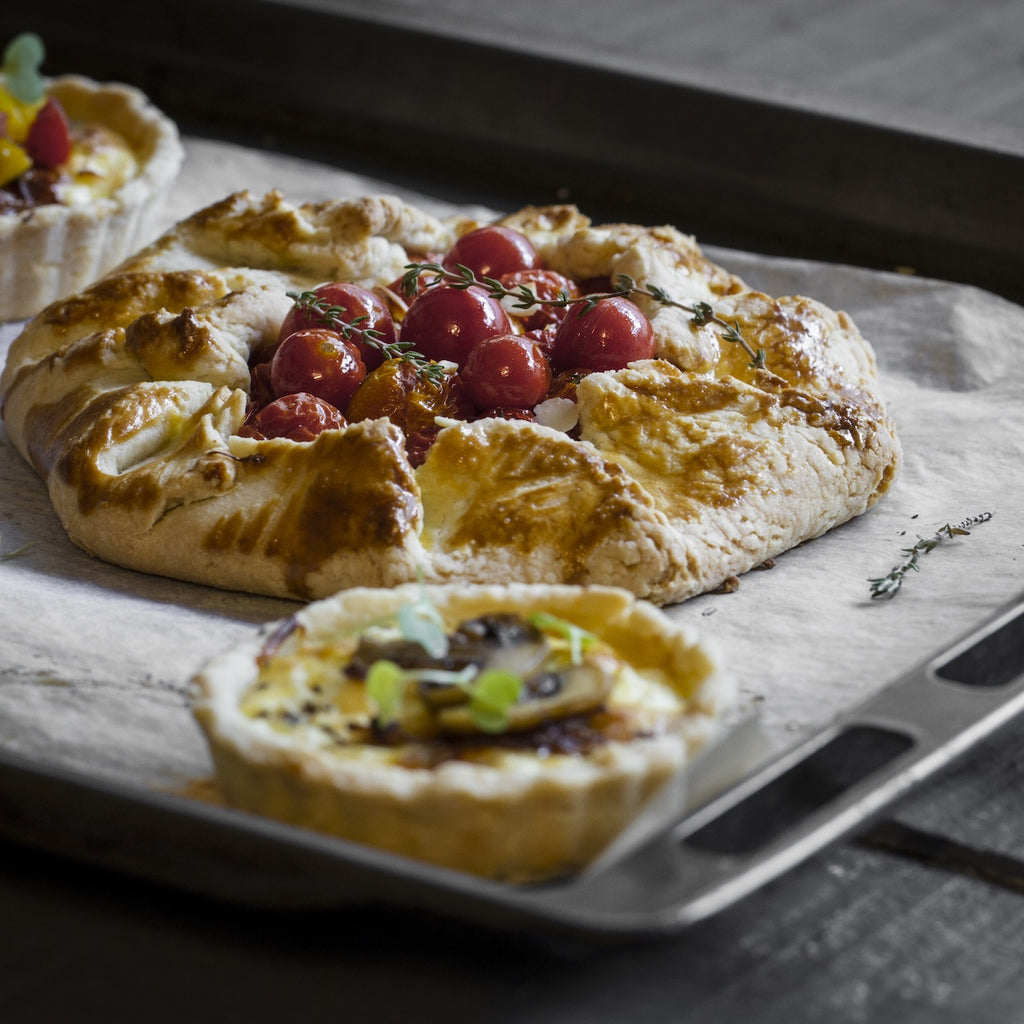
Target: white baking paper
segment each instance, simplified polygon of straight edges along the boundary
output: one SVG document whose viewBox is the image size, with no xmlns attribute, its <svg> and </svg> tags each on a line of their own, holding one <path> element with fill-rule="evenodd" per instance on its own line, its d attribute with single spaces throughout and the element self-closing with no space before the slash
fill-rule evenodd
<svg viewBox="0 0 1024 1024">
<path fill-rule="evenodd" d="M 771 750 L 786 746 L 871 694 L 1024 589 L 1024 309 L 984 291 L 908 276 L 708 249 L 710 255 L 771 295 L 804 293 L 850 313 L 875 347 L 885 392 L 906 453 L 902 477 L 880 505 L 863 517 L 780 557 L 772 569 L 748 573 L 735 593 L 705 595 L 669 610 L 716 646 L 738 686 L 744 711 L 756 710 Z M 206 658 L 294 607 L 288 602 L 224 592 L 127 571 L 94 559 L 68 542 L 39 480 L 0 433 L 0 555 L 28 549 L 0 562 L 0 748 L 41 763 L 142 786 L 177 787 L 210 775 L 210 760 L 188 706 L 189 678 Z M 241 188 L 259 192 L 276 187 L 298 201 L 391 190 L 440 214 L 452 208 L 443 202 L 317 164 L 204 140 L 186 139 L 187 163 L 167 210 L 168 223 Z M 993 518 L 927 554 L 894 600 L 872 601 L 867 578 L 885 574 L 919 538 L 982 512 Z M 5 351 L 18 326 L 0 326 L 0 351 Z"/>
</svg>

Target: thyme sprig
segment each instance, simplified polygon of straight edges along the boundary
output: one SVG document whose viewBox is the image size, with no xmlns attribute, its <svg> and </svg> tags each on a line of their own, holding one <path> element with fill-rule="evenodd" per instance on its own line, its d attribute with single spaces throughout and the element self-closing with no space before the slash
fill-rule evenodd
<svg viewBox="0 0 1024 1024">
<path fill-rule="evenodd" d="M 412 365 L 419 379 L 437 386 L 443 382 L 447 372 L 443 365 L 429 359 L 414 348 L 411 342 L 385 342 L 381 331 L 363 326 L 369 319 L 366 315 L 351 317 L 344 306 L 331 304 L 313 291 L 287 292 L 299 309 L 307 313 L 313 320 L 338 332 L 347 340 L 360 340 L 381 352 L 386 360 L 397 359 Z"/>
<path fill-rule="evenodd" d="M 945 541 L 960 536 L 970 536 L 970 527 L 986 522 L 992 518 L 992 512 L 986 512 L 966 518 L 956 525 L 946 524 L 929 537 L 920 537 L 913 546 L 900 550 L 906 556 L 902 561 L 893 567 L 886 576 L 869 579 L 872 599 L 892 599 L 900 589 L 905 577 L 909 571 L 919 572 L 921 558 Z"/>
<path fill-rule="evenodd" d="M 697 328 L 712 324 L 720 328 L 722 340 L 740 345 L 750 358 L 750 366 L 755 369 L 766 369 L 766 355 L 763 349 L 754 349 L 743 336 L 737 321 L 730 322 L 717 315 L 709 303 L 702 301 L 687 303 L 674 300 L 664 288 L 649 283 L 641 286 L 628 274 L 616 274 L 610 290 L 571 297 L 563 289 L 553 298 L 540 298 L 525 282 L 511 288 L 494 278 L 486 276 L 478 278 L 471 269 L 460 263 L 452 270 L 437 262 L 407 263 L 402 280 L 403 291 L 409 298 L 415 294 L 422 274 L 430 275 L 427 283 L 434 285 L 443 282 L 461 290 L 474 286 L 482 287 L 490 296 L 500 301 L 507 298 L 513 300 L 513 308 L 526 310 L 540 304 L 558 308 L 581 305 L 580 315 L 592 309 L 600 300 L 618 297 L 631 299 L 637 296 L 645 296 L 664 306 L 677 308 L 691 314 L 691 323 Z"/>
<path fill-rule="evenodd" d="M 35 541 L 30 541 L 25 543 L 13 550 L 4 552 L 0 550 L 0 562 L 11 560 L 22 556 L 28 553 L 35 545 Z"/>
</svg>

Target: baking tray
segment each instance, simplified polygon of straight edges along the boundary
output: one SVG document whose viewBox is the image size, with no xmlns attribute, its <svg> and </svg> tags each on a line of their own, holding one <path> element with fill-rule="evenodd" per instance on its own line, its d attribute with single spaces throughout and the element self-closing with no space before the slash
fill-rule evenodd
<svg viewBox="0 0 1024 1024">
<path fill-rule="evenodd" d="M 708 244 L 843 262 L 874 268 L 912 268 L 922 275 L 976 284 L 1021 301 L 1024 289 L 1024 148 L 983 136 L 946 136 L 865 107 L 837 115 L 796 97 L 785 102 L 704 86 L 664 68 L 650 69 L 628 55 L 589 57 L 540 36 L 530 49 L 430 28 L 430 8 L 385 18 L 359 0 L 155 0 L 139 18 L 137 0 L 103 0 L 101 5 L 64 0 L 5 0 L 0 9 L 0 37 L 31 29 L 45 36 L 49 67 L 138 84 L 187 131 L 304 154 L 459 201 L 510 210 L 529 203 L 570 200 L 598 219 L 681 224 Z"/>
<path fill-rule="evenodd" d="M 502 208 L 543 201 L 574 201 L 598 219 L 675 222 L 714 244 L 878 267 L 913 267 L 923 274 L 981 285 L 1018 300 L 1024 298 L 1024 157 L 1020 152 L 928 134 L 897 123 L 852 117 L 712 90 L 622 64 L 612 66 L 441 35 L 422 26 L 390 24 L 343 8 L 256 0 L 186 0 L 150 5 L 140 20 L 134 0 L 106 0 L 103 12 L 62 0 L 6 0 L 0 13 L 0 36 L 32 28 L 46 37 L 51 66 L 138 84 L 188 132 L 309 156 L 445 197 Z M 529 889 L 487 883 L 181 796 L 111 783 L 0 752 L 0 832 L 13 839 L 222 899 L 280 907 L 323 907 L 378 903 L 417 907 L 483 923 L 610 938 L 671 932 L 714 913 L 870 820 L 909 789 L 1021 710 L 1021 601 L 1017 602 L 828 727 L 699 807 L 666 812 L 660 827 L 575 881 Z M 495 118 L 491 99 L 472 86 L 483 69 L 496 94 L 514 90 L 518 100 Z M 562 117 L 560 109 L 600 109 L 600 119 Z M 348 70 L 342 90 L 331 77 L 340 63 Z M 429 103 L 422 100 L 423 81 L 431 82 Z"/>
<path fill-rule="evenodd" d="M 671 934 L 721 910 L 854 830 L 863 828 L 907 792 L 1024 709 L 1024 593 L 1006 607 L 830 725 L 697 807 L 675 806 L 672 787 L 654 828 L 648 819 L 636 841 L 627 833 L 593 866 L 572 880 L 536 886 L 515 886 L 474 878 L 194 799 L 99 782 L 75 773 L 45 769 L 0 751 L 0 831 L 9 838 L 218 899 L 277 909 L 326 909 L 381 904 L 431 911 L 490 927 L 540 932 L 593 941 L 617 941 Z"/>
</svg>

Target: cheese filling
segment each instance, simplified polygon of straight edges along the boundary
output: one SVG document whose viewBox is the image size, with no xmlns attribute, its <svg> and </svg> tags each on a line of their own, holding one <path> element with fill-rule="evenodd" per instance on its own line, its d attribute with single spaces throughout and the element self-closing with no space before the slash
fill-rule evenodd
<svg viewBox="0 0 1024 1024">
<path fill-rule="evenodd" d="M 393 622 L 312 642 L 300 625 L 283 639 L 271 639 L 259 661 L 258 676 L 241 697 L 241 711 L 264 733 L 335 757 L 424 769 L 455 759 L 498 766 L 512 759 L 584 756 L 608 743 L 664 734 L 687 713 L 687 700 L 660 671 L 638 671 L 601 640 L 559 620 L 493 616 L 462 623 L 450 634 L 446 653 L 435 658 Z M 515 681 L 517 694 L 495 715 L 480 714 L 474 686 L 499 677 Z M 398 686 L 393 707 L 385 717 L 375 679 L 384 664 Z M 465 641 L 466 632 L 507 632 L 500 640 Z"/>
<path fill-rule="evenodd" d="M 72 125 L 72 148 L 70 157 L 63 168 L 65 179 L 58 187 L 60 202 L 70 206 L 86 205 L 100 198 L 108 198 L 126 183 L 138 174 L 139 166 L 137 158 L 124 138 L 110 128 L 98 124 Z"/>
</svg>

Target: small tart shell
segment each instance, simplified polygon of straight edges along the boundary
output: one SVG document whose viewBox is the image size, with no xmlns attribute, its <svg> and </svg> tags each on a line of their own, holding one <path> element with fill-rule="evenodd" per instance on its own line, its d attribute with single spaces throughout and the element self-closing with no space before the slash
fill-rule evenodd
<svg viewBox="0 0 1024 1024">
<path fill-rule="evenodd" d="M 118 133 L 130 147 L 139 166 L 138 173 L 109 196 L 81 205 L 47 204 L 21 212 L 0 214 L 0 322 L 29 318 L 54 300 L 79 290 L 118 263 L 138 245 L 152 238 L 159 229 L 163 202 L 177 176 L 184 154 L 176 126 L 138 90 L 121 84 L 101 84 L 80 76 L 62 76 L 49 82 L 47 93 L 60 102 L 71 121 L 100 124 Z"/>
<path fill-rule="evenodd" d="M 498 880 L 526 883 L 561 876 L 583 867 L 625 827 L 659 786 L 681 769 L 714 732 L 733 695 L 709 651 L 688 632 L 650 604 L 616 588 L 512 584 L 503 586 L 430 586 L 425 589 L 450 628 L 468 618 L 493 611 L 550 612 L 598 634 L 636 669 L 652 673 L 685 698 L 684 710 L 660 735 L 608 741 L 584 754 L 539 754 L 531 750 L 502 753 L 485 763 L 453 760 L 428 768 L 407 768 L 384 756 L 337 756 L 290 731 L 275 731 L 241 712 L 240 699 L 258 676 L 257 657 L 270 630 L 212 660 L 196 677 L 195 715 L 209 742 L 221 796 L 232 806 L 442 866 Z M 386 616 L 421 593 L 415 584 L 389 589 L 358 588 L 306 606 L 295 617 L 310 644 Z"/>
</svg>

